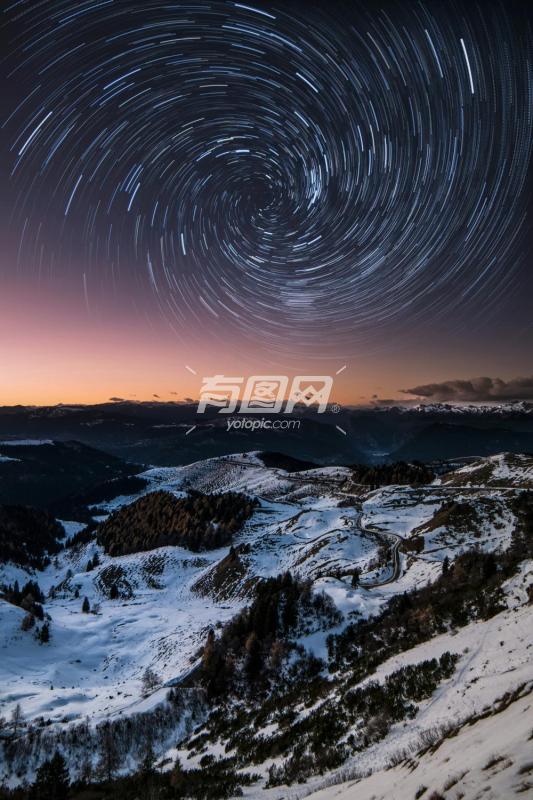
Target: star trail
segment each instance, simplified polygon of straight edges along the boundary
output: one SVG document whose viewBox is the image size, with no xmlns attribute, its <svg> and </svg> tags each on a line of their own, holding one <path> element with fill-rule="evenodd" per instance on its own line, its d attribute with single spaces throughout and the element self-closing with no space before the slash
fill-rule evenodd
<svg viewBox="0 0 533 800">
<path fill-rule="evenodd" d="M 135 2 L 131 0 L 20 0 L 3 7 L 2 22 L 12 45 L 3 66 L 7 73 L 9 106 L 1 121 L 8 152 L 9 226 L 16 240 L 17 262 L 9 268 L 59 285 L 63 278 L 74 279 L 89 314 L 107 293 L 147 314 L 164 318 L 177 333 L 230 332 L 282 352 L 287 335 L 305 353 L 324 342 L 345 355 L 398 320 L 411 324 L 464 307 L 464 315 L 486 313 L 504 291 L 525 254 L 527 180 L 532 138 L 533 80 L 530 26 L 503 3 L 404 2 L 356 3 Z"/>
</svg>

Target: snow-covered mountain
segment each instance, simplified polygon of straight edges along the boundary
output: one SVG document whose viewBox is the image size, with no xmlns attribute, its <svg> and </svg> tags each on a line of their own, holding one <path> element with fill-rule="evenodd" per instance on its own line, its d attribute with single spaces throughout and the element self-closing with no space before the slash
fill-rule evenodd
<svg viewBox="0 0 533 800">
<path fill-rule="evenodd" d="M 35 628 L 23 630 L 27 610 L 0 599 L 0 715 L 9 720 L 20 714 L 15 733 L 12 720 L 3 730 L 8 745 L 0 771 L 11 784 L 34 775 L 39 764 L 58 746 L 66 755 L 73 778 L 86 768 L 92 732 L 107 721 L 159 719 L 154 745 L 158 757 L 171 766 L 178 753 L 188 768 L 201 767 L 204 759 L 234 752 L 235 744 L 209 729 L 209 702 L 190 686 L 210 630 L 219 631 L 253 600 L 259 583 L 288 571 L 309 583 L 315 596 L 323 592 L 337 610 L 328 624 L 304 624 L 294 636 L 300 649 L 328 662 L 328 637 L 344 634 L 350 624 L 383 613 L 392 599 L 434 582 L 460 555 L 475 548 L 481 553 L 506 554 L 517 526 L 516 498 L 532 484 L 533 458 L 506 454 L 469 464 L 422 487 L 388 486 L 375 490 L 354 486 L 348 467 L 330 467 L 292 472 L 264 465 L 259 453 L 242 453 L 173 468 L 152 468 L 140 476 L 148 483 L 140 494 L 117 498 L 98 507 L 98 521 L 143 495 L 162 490 L 181 497 L 191 490 L 207 493 L 234 491 L 258 498 L 258 506 L 228 547 L 196 553 L 176 546 L 111 558 L 93 538 L 60 551 L 42 572 L 7 563 L 0 565 L 0 584 L 13 586 L 35 580 L 45 596 L 44 609 L 50 620 L 50 640 L 44 644 L 35 637 Z M 521 767 L 527 749 L 518 723 L 512 746 L 501 742 L 507 719 L 523 719 L 533 678 L 529 634 L 533 617 L 528 590 L 533 584 L 533 561 L 528 560 L 501 587 L 501 609 L 487 618 L 460 623 L 380 662 L 371 679 L 383 682 L 404 667 L 453 653 L 457 661 L 452 676 L 418 702 L 414 719 L 404 718 L 332 769 L 328 781 L 339 785 L 321 788 L 324 777 L 310 775 L 307 789 L 286 789 L 272 778 L 284 756 L 252 763 L 258 779 L 242 789 L 248 797 L 299 797 L 319 789 L 321 797 L 411 797 L 425 784 L 428 797 L 470 764 L 470 778 L 459 778 L 466 798 L 471 785 L 481 788 L 486 748 Z M 296 721 L 340 695 L 348 674 L 331 666 L 319 699 L 293 709 Z M 140 743 L 131 738 L 116 771 L 131 772 L 140 758 Z M 212 743 L 191 752 L 188 748 L 193 729 L 207 723 Z M 267 737 L 279 730 L 277 718 L 264 713 L 263 727 L 253 735 Z M 458 732 L 436 750 L 417 755 L 430 740 L 433 746 L 454 725 Z M 476 748 L 475 727 L 493 737 L 495 747 Z M 485 771 L 501 787 L 515 786 L 495 766 Z M 408 756 L 418 766 L 420 779 L 406 765 L 384 769 Z M 176 686 L 181 705 L 169 708 L 168 691 Z M 68 537 L 75 536 L 84 526 L 65 522 Z M 498 704 L 506 693 L 515 699 L 497 714 Z M 338 740 L 350 750 L 350 737 L 343 732 Z M 361 780 L 353 791 L 342 779 Z M 454 743 L 465 741 L 461 756 Z M 364 691 L 368 678 L 355 685 Z M 250 766 L 241 754 L 241 768 Z M 478 754 L 467 759 L 468 748 Z"/>
<path fill-rule="evenodd" d="M 403 412 L 410 412 L 422 414 L 435 414 L 444 415 L 448 414 L 459 415 L 499 416 L 514 415 L 533 415 L 533 403 L 521 400 L 517 401 L 494 403 L 448 403 L 440 402 L 392 405 L 375 406 L 378 410 L 386 411 L 393 408 Z"/>
</svg>

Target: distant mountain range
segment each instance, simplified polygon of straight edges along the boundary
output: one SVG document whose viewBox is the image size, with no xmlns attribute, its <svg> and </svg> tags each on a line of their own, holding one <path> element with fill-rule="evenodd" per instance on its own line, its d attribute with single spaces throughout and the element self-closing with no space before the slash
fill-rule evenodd
<svg viewBox="0 0 533 800">
<path fill-rule="evenodd" d="M 58 441 L 75 441 L 104 451 L 128 462 L 169 466 L 185 464 L 238 451 L 267 450 L 325 465 L 332 464 L 375 463 L 405 459 L 433 460 L 488 455 L 503 451 L 533 452 L 533 404 L 524 402 L 492 405 L 466 405 L 436 404 L 366 408 L 346 407 L 318 415 L 315 408 L 299 407 L 292 415 L 276 416 L 277 420 L 294 420 L 300 425 L 276 430 L 227 429 L 227 417 L 214 409 L 198 416 L 196 404 L 115 402 L 96 405 L 37 407 L 20 406 L 0 408 L 0 459 L 10 456 L 1 442 L 16 439 L 44 439 Z"/>
<path fill-rule="evenodd" d="M 428 414 L 435 413 L 457 414 L 464 415 L 472 414 L 477 415 L 488 415 L 511 416 L 518 414 L 533 414 L 533 403 L 526 401 L 515 401 L 511 402 L 496 404 L 460 404 L 434 403 L 411 405 L 386 405 L 377 407 L 386 411 L 394 408 L 400 411 L 422 413 Z"/>
<path fill-rule="evenodd" d="M 22 440 L 18 443 L 0 444 L 0 504 L 29 505 L 46 510 L 69 519 L 87 519 L 86 506 L 89 502 L 96 504 L 119 494 L 126 494 L 142 489 L 143 482 L 132 476 L 143 467 L 75 441 Z"/>
</svg>

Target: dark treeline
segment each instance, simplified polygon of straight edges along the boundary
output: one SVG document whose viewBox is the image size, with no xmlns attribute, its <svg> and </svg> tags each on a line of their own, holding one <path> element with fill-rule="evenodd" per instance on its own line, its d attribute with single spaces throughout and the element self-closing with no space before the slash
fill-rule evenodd
<svg viewBox="0 0 533 800">
<path fill-rule="evenodd" d="M 45 510 L 63 519 L 73 519 L 72 513 L 79 504 L 74 507 L 70 502 L 73 498 L 114 479 L 142 472 L 143 466 L 138 464 L 126 463 L 122 459 L 76 441 L 56 441 L 52 443 L 44 443 L 37 447 L 23 444 L 11 444 L 8 454 L 16 460 L 0 464 L 0 503 L 27 505 Z M 86 507 L 81 520 L 86 520 Z"/>
<path fill-rule="evenodd" d="M 63 545 L 61 541 L 65 535 L 64 527 L 48 512 L 24 506 L 0 505 L 0 562 L 10 561 L 21 566 L 42 569 L 49 563 L 49 556 L 56 554 L 62 549 Z"/>
<path fill-rule="evenodd" d="M 124 777 L 115 777 L 96 782 L 81 780 L 70 783 L 66 762 L 59 752 L 39 768 L 35 782 L 30 787 L 11 790 L 0 787 L 0 800 L 179 800 L 183 798 L 194 798 L 198 800 L 220 800 L 242 796 L 242 787 L 255 782 L 258 776 L 234 772 L 229 758 L 199 768 L 184 770 L 178 760 L 170 770 L 162 773 L 155 769 L 155 757 L 149 745 L 137 772 Z"/>
<path fill-rule="evenodd" d="M 182 546 L 196 552 L 212 549 L 229 544 L 233 536 L 251 515 L 257 502 L 243 494 L 232 492 L 208 495 L 191 491 L 187 497 L 179 498 L 168 492 L 156 491 L 142 497 L 133 503 L 116 511 L 97 528 L 97 540 L 111 556 L 115 556 L 144 551 L 167 545 Z"/>
<path fill-rule="evenodd" d="M 432 482 L 436 476 L 431 468 L 420 462 L 409 463 L 401 461 L 392 464 L 372 465 L 357 464 L 350 467 L 352 471 L 352 478 L 355 483 L 373 488 L 389 485 L 424 485 Z"/>
<path fill-rule="evenodd" d="M 0 787 L 0 800 L 105 800 L 136 800 L 191 797 L 200 798 L 235 796 L 239 794 L 239 786 L 247 782 L 246 776 L 235 776 L 221 763 L 205 774 L 202 769 L 183 770 L 177 760 L 170 770 L 162 774 L 155 769 L 156 760 L 155 749 L 158 744 L 163 751 L 175 743 L 177 730 L 184 725 L 186 731 L 203 718 L 205 701 L 201 692 L 178 690 L 168 692 L 167 701 L 148 711 L 92 726 L 86 721 L 55 732 L 44 719 L 34 721 L 30 735 L 17 736 L 16 732 L 4 737 L 3 743 L 5 759 L 15 773 L 35 771 L 35 779 L 32 785 L 13 790 Z M 119 775 L 129 758 L 139 765 L 134 773 L 123 778 Z"/>
<path fill-rule="evenodd" d="M 283 453 L 270 451 L 264 451 L 258 454 L 260 459 L 266 467 L 282 469 L 289 473 L 293 473 L 317 468 L 319 465 L 314 462 L 297 458 Z"/>
<path fill-rule="evenodd" d="M 54 502 L 51 506 L 51 511 L 58 517 L 62 519 L 77 520 L 90 523 L 93 515 L 89 507 L 110 501 L 119 496 L 133 495 L 142 491 L 148 486 L 148 481 L 138 476 L 122 476 L 112 480 L 104 482 L 79 493 L 74 494 Z"/>
</svg>

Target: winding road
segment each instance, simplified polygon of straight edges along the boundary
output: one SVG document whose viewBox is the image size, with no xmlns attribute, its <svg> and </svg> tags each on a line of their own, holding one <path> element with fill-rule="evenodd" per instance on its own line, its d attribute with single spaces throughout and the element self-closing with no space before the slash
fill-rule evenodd
<svg viewBox="0 0 533 800">
<path fill-rule="evenodd" d="M 376 537 L 381 541 L 385 539 L 392 540 L 391 553 L 392 560 L 391 567 L 391 574 L 382 580 L 369 582 L 360 582 L 359 587 L 366 589 L 379 588 L 395 582 L 401 575 L 401 558 L 399 550 L 403 540 L 401 536 L 371 525 L 364 525 L 360 516 L 357 532 Z M 312 485 L 316 488 L 333 489 L 335 493 L 340 494 L 344 497 L 352 497 L 357 498 L 360 496 L 338 491 L 344 482 L 343 477 L 322 475 L 318 477 L 297 473 L 287 473 L 283 470 L 279 470 L 283 473 L 283 479 L 293 483 L 307 483 Z M 257 468 L 257 463 L 249 462 L 242 459 L 232 459 L 232 463 L 248 468 Z M 323 573 L 320 577 L 327 577 Z"/>
<path fill-rule="evenodd" d="M 365 534 L 377 536 L 379 539 L 388 538 L 394 539 L 391 549 L 392 563 L 391 576 L 380 581 L 376 581 L 368 583 L 360 581 L 359 586 L 367 589 L 378 588 L 395 582 L 401 575 L 401 559 L 399 549 L 403 541 L 402 537 L 398 535 L 373 526 L 365 525 L 360 520 L 360 530 Z"/>
</svg>

